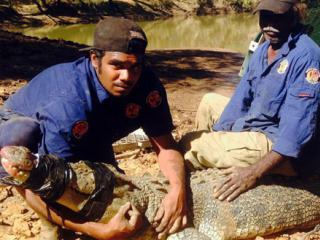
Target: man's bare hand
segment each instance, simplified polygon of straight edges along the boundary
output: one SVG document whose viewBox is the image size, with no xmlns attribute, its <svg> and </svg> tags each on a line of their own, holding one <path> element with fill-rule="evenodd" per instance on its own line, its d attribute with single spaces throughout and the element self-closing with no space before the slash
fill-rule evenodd
<svg viewBox="0 0 320 240">
<path fill-rule="evenodd" d="M 167 195 L 166 195 L 161 204 L 153 221 L 153 226 L 158 234 L 158 239 L 161 239 L 167 235 L 174 233 L 183 228 L 187 225 L 186 203 L 185 192 L 173 189 L 171 189 Z"/>
<path fill-rule="evenodd" d="M 98 223 L 94 222 L 90 222 L 87 233 L 88 235 L 97 239 L 104 240 L 117 240 L 128 239 L 128 237 L 136 232 L 142 225 L 143 220 L 141 215 L 138 211 L 133 205 L 129 202 L 121 206 L 117 214 L 106 224 Z"/>
<path fill-rule="evenodd" d="M 251 167 L 232 167 L 222 170 L 222 174 L 226 175 L 225 179 L 221 182 L 217 183 L 214 189 L 214 197 L 222 201 L 226 199 L 228 201 L 232 201 L 242 193 L 249 189 L 255 185 L 258 178 L 259 177 L 255 170 Z"/>
<path fill-rule="evenodd" d="M 128 237 L 141 227 L 142 223 L 142 217 L 137 208 L 129 202 L 122 206 L 121 206 L 117 214 L 109 221 L 109 225 L 112 229 L 116 229 L 119 231 L 119 235 L 117 239 L 120 239 Z"/>
</svg>

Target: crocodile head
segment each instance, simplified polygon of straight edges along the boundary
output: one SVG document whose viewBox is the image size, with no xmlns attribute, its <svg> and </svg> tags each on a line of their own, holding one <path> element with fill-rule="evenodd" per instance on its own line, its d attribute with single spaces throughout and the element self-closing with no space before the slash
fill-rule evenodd
<svg viewBox="0 0 320 240">
<path fill-rule="evenodd" d="M 30 173 L 34 166 L 35 166 L 37 157 L 33 154 L 32 154 L 28 148 L 21 146 L 6 146 L 1 149 L 0 154 L 1 160 L 1 164 L 4 169 L 16 182 L 21 183 L 25 182 L 29 177 Z"/>
<path fill-rule="evenodd" d="M 133 177 L 120 173 L 114 166 L 107 164 L 103 165 L 113 173 L 114 188 L 111 194 L 110 201 L 104 214 L 99 222 L 108 222 L 118 212 L 119 208 L 127 202 L 131 202 L 139 211 L 140 213 L 145 215 L 150 222 L 153 218 L 162 199 L 165 193 L 167 183 L 161 183 L 165 179 L 161 177 L 159 182 L 152 176 Z M 58 199 L 58 203 L 78 212 L 86 204 L 88 197 L 93 193 L 96 188 L 96 180 L 94 176 L 94 170 L 89 167 L 85 161 L 77 161 L 69 165 L 73 172 L 73 176 L 68 186 L 64 195 Z M 30 173 L 37 167 L 37 158 L 28 148 L 20 146 L 7 146 L 2 148 L 0 152 L 1 160 L 1 164 L 10 177 L 5 179 L 0 179 L 0 181 L 8 185 L 18 185 L 26 182 L 30 177 L 38 176 Z M 47 155 L 48 160 L 56 160 L 54 155 Z M 150 177 L 154 180 L 149 183 Z"/>
</svg>

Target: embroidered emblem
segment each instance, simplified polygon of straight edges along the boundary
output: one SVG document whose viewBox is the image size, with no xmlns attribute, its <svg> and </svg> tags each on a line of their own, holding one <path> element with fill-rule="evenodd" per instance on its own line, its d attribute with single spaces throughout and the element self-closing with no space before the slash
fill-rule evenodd
<svg viewBox="0 0 320 240">
<path fill-rule="evenodd" d="M 289 65 L 289 63 L 287 59 L 285 59 L 281 61 L 279 66 L 277 70 L 278 73 L 281 74 L 285 73 Z"/>
<path fill-rule="evenodd" d="M 84 135 L 88 132 L 89 126 L 87 121 L 80 120 L 75 123 L 74 124 L 72 128 L 72 135 L 77 139 L 81 139 L 83 136 Z"/>
<path fill-rule="evenodd" d="M 147 97 L 146 100 L 150 107 L 153 108 L 157 107 L 161 104 L 162 100 L 162 98 L 159 92 L 160 91 L 155 90 L 153 91 L 151 91 Z"/>
<path fill-rule="evenodd" d="M 309 68 L 306 72 L 306 79 L 309 83 L 314 84 L 315 84 L 319 83 L 320 75 L 320 73 L 318 69 L 314 68 Z"/>
<path fill-rule="evenodd" d="M 140 112 L 141 106 L 140 106 L 137 104 L 133 103 L 129 103 L 129 105 L 128 103 L 125 109 L 125 113 L 126 117 L 130 118 L 134 118 L 138 117 Z"/>
</svg>

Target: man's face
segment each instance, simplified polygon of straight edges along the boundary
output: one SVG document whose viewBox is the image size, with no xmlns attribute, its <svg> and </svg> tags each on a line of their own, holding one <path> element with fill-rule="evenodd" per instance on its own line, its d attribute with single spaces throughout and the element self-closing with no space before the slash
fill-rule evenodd
<svg viewBox="0 0 320 240">
<path fill-rule="evenodd" d="M 117 97 L 124 96 L 128 95 L 137 82 L 141 75 L 142 67 L 142 56 L 140 55 L 128 54 L 120 52 L 106 52 L 102 59 L 99 60 L 97 56 L 93 53 L 91 56 L 92 65 L 96 70 L 97 75 L 101 83 L 106 90 L 112 95 Z"/>
<path fill-rule="evenodd" d="M 276 14 L 270 11 L 268 11 L 262 10 L 261 12 L 260 10 L 259 21 L 260 27 L 264 34 L 264 38 L 265 36 L 266 40 L 269 40 L 272 45 L 279 45 L 281 46 L 286 40 L 287 42 L 288 37 L 296 23 L 294 15 L 292 11 L 290 9 L 287 13 L 281 14 Z"/>
</svg>

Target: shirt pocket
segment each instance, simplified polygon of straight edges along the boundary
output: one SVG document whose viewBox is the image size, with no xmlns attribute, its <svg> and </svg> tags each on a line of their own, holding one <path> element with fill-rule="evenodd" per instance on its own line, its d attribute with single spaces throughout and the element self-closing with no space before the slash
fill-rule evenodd
<svg viewBox="0 0 320 240">
<path fill-rule="evenodd" d="M 306 99 L 310 98 L 314 98 L 316 94 L 316 89 L 308 87 L 297 87 L 290 89 L 289 92 L 290 95 L 297 98 L 306 98 Z"/>
<path fill-rule="evenodd" d="M 308 122 L 317 115 L 316 111 L 317 111 L 319 107 L 318 108 L 319 103 L 317 99 L 317 96 L 319 91 L 315 88 L 304 86 L 300 87 L 295 87 L 288 90 L 288 99 L 286 100 L 287 108 L 291 110 L 290 111 L 291 118 L 301 119 L 298 121 L 304 121 Z"/>
<path fill-rule="evenodd" d="M 272 118 L 277 116 L 278 113 L 285 96 L 286 92 L 285 79 L 283 76 L 279 76 L 279 74 L 271 73 L 271 74 L 261 79 L 261 81 L 263 81 L 256 90 L 255 98 L 256 98 L 256 107 L 257 112 L 260 112 L 265 115 Z"/>
</svg>

